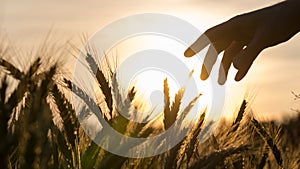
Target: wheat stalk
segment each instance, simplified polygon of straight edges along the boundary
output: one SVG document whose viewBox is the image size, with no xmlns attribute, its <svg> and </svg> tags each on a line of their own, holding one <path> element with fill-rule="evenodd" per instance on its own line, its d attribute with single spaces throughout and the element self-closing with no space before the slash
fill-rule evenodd
<svg viewBox="0 0 300 169">
<path fill-rule="evenodd" d="M 76 138 L 79 136 L 77 136 L 79 128 L 79 122 L 76 116 L 75 110 L 72 108 L 72 104 L 67 100 L 63 93 L 59 90 L 57 85 L 54 85 L 52 89 L 52 93 L 56 102 L 56 104 L 59 110 L 60 114 L 61 117 L 63 121 L 62 122 L 65 130 L 65 134 L 67 135 L 68 140 L 72 147 L 73 148 L 75 148 Z"/>
<path fill-rule="evenodd" d="M 177 118 L 181 103 L 182 97 L 183 97 L 183 93 L 184 93 L 182 89 L 179 89 L 175 96 L 174 102 L 173 102 L 171 107 L 169 111 L 164 112 L 164 126 L 165 130 L 166 130 L 173 125 L 176 120 L 176 118 Z"/>
<path fill-rule="evenodd" d="M 235 120 L 232 125 L 232 132 L 235 132 L 238 128 L 243 117 L 247 106 L 247 104 L 246 100 L 243 100 L 242 104 L 241 105 L 237 116 Z"/>
<path fill-rule="evenodd" d="M 225 159 L 226 158 L 238 153 L 240 153 L 246 150 L 248 150 L 248 146 L 244 145 L 244 146 L 237 147 L 233 147 L 225 149 L 218 151 L 214 151 L 211 153 L 207 155 L 202 157 L 196 162 L 190 166 L 190 169 L 207 168 L 216 168 L 218 165 L 223 163 Z"/>
<path fill-rule="evenodd" d="M 170 108 L 170 99 L 169 88 L 167 78 L 164 81 L 164 86 L 163 84 L 164 92 L 164 117 L 165 118 L 169 115 L 171 111 Z M 165 122 L 166 121 L 164 118 L 164 126 L 165 130 L 168 127 L 166 123 L 168 122 Z"/>
<path fill-rule="evenodd" d="M 204 122 L 205 116 L 206 113 L 204 111 L 200 117 L 197 122 L 189 133 L 188 135 L 181 146 L 180 151 L 177 156 L 177 164 L 179 168 L 181 167 L 183 163 L 182 162 L 184 158 L 185 155 L 186 157 L 186 165 L 188 165 L 191 158 L 194 153 L 196 145 L 197 140 L 200 133 L 202 129 L 202 126 Z"/>
<path fill-rule="evenodd" d="M 251 121 L 255 128 L 258 133 L 259 133 L 263 140 L 265 140 L 265 141 L 269 146 L 271 148 L 272 152 L 275 157 L 276 161 L 279 166 L 282 166 L 283 161 L 282 158 L 281 153 L 278 148 L 277 146 L 271 137 L 260 123 L 254 118 L 253 117 Z"/>
<path fill-rule="evenodd" d="M 112 91 L 111 87 L 109 86 L 109 82 L 107 81 L 103 72 L 102 72 L 94 59 L 91 54 L 87 53 L 86 58 L 86 60 L 88 63 L 92 72 L 95 76 L 105 97 L 105 101 L 107 105 L 108 109 L 109 107 L 110 114 L 112 114 L 113 108 L 113 104 L 112 95 L 111 91 Z"/>
<path fill-rule="evenodd" d="M 0 59 L 0 66 L 4 67 L 9 73 L 11 75 L 16 79 L 21 80 L 25 77 L 25 74 L 22 72 L 16 67 L 12 64 L 1 58 Z"/>
<path fill-rule="evenodd" d="M 269 155 L 269 149 L 268 145 L 265 145 L 264 147 L 262 156 L 260 161 L 257 167 L 257 169 L 263 169 L 266 163 L 266 161 Z"/>
</svg>

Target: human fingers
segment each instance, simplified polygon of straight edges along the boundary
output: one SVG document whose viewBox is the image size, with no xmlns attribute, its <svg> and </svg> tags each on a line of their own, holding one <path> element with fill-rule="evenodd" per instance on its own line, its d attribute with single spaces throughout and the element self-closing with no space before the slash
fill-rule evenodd
<svg viewBox="0 0 300 169">
<path fill-rule="evenodd" d="M 231 65 L 233 58 L 242 50 L 244 45 L 243 44 L 236 41 L 233 41 L 224 51 L 224 53 L 219 70 L 218 84 L 222 85 L 226 82 L 228 74 L 229 69 Z"/>
<path fill-rule="evenodd" d="M 217 59 L 218 53 L 215 49 L 213 45 L 210 45 L 207 52 L 203 62 L 200 76 L 201 80 L 206 80 L 209 76 L 213 66 L 215 63 Z"/>
<path fill-rule="evenodd" d="M 235 81 L 239 81 L 244 78 L 254 61 L 262 50 L 263 50 L 263 47 L 257 42 L 259 42 L 257 39 L 253 39 L 246 48 L 239 52 L 233 60 L 233 64 L 236 69 L 238 69 L 238 71 L 235 77 Z"/>
<path fill-rule="evenodd" d="M 232 39 L 232 31 L 235 29 L 232 29 L 235 25 L 236 22 L 232 22 L 232 19 L 228 21 L 220 24 L 209 29 L 205 31 L 205 33 L 200 36 L 184 53 L 185 57 L 191 57 L 202 50 L 209 44 L 214 43 L 218 41 L 220 41 L 220 39 L 228 39 L 226 40 Z"/>
</svg>

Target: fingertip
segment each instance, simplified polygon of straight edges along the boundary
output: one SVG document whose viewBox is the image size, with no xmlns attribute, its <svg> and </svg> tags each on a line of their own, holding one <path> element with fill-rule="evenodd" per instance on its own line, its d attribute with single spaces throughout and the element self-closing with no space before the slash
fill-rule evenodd
<svg viewBox="0 0 300 169">
<path fill-rule="evenodd" d="M 219 85 L 224 85 L 226 81 L 227 80 L 222 79 L 219 79 L 218 82 Z"/>
<path fill-rule="evenodd" d="M 224 85 L 227 80 L 227 77 L 225 76 L 221 76 L 219 75 L 218 81 L 219 85 Z"/>
<path fill-rule="evenodd" d="M 205 81 L 208 77 L 208 75 L 206 74 L 201 74 L 200 77 L 201 80 Z"/>
<path fill-rule="evenodd" d="M 197 53 L 193 52 L 195 51 L 190 48 L 189 48 L 184 52 L 184 56 L 187 57 L 191 57 L 195 55 Z"/>
<path fill-rule="evenodd" d="M 201 81 L 202 80 L 206 80 L 209 76 L 209 75 L 205 67 L 203 65 L 202 70 L 200 76 Z"/>
<path fill-rule="evenodd" d="M 235 77 L 235 81 L 237 81 L 237 82 L 243 79 L 246 73 L 243 72 L 239 70 L 236 75 Z"/>
</svg>

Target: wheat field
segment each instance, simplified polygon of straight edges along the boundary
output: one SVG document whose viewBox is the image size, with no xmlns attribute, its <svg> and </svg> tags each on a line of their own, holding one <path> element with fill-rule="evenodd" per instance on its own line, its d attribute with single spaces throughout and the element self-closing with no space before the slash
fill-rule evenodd
<svg viewBox="0 0 300 169">
<path fill-rule="evenodd" d="M 239 108 L 235 118 L 231 121 L 223 119 L 214 133 L 205 142 L 199 142 L 198 137 L 204 129 L 203 123 L 206 117 L 206 111 L 199 112 L 201 115 L 192 129 L 181 142 L 167 152 L 152 157 L 142 158 L 129 158 L 116 155 L 104 150 L 89 138 L 83 130 L 77 118 L 75 110 L 67 95 L 72 92 L 85 102 L 86 106 L 80 113 L 85 114 L 86 110 L 96 106 L 101 109 L 105 109 L 104 119 L 116 130 L 122 134 L 133 137 L 148 137 L 162 132 L 168 129 L 183 113 L 179 112 L 182 98 L 184 93 L 180 89 L 174 96 L 170 96 L 167 78 L 162 85 L 164 93 L 163 125 L 159 128 L 154 126 L 150 123 L 138 123 L 130 121 L 120 114 L 116 105 L 121 105 L 123 110 L 131 111 L 132 102 L 136 99 L 136 89 L 133 87 L 123 99 L 113 99 L 117 97 L 124 97 L 120 95 L 118 82 L 113 71 L 106 74 L 92 57 L 92 53 L 85 53 L 89 67 L 93 72 L 104 99 L 104 106 L 92 101 L 84 91 L 61 73 L 62 64 L 58 62 L 50 62 L 42 56 L 38 57 L 26 67 L 22 69 L 10 61 L 6 47 L 0 47 L 0 136 L 0 168 L 35 168 L 73 168 L 80 169 L 101 168 L 105 169 L 114 168 L 163 168 L 167 169 L 178 168 L 204 168 L 208 169 L 215 168 L 230 168 L 234 169 L 247 168 L 267 169 L 280 168 L 288 168 L 295 169 L 300 168 L 300 115 L 296 118 L 290 120 L 284 124 L 280 124 L 274 121 L 264 121 L 255 118 L 255 113 L 251 109 L 246 98 L 242 103 L 236 103 Z M 184 110 L 188 111 L 193 101 Z M 196 101 L 201 95 L 195 97 Z M 169 98 L 174 97 L 174 102 Z"/>
</svg>

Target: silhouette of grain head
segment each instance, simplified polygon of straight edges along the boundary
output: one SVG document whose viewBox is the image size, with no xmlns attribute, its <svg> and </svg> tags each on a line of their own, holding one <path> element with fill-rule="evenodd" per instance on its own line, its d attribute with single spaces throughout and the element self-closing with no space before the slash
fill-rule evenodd
<svg viewBox="0 0 300 169">
<path fill-rule="evenodd" d="M 112 90 L 109 84 L 109 82 L 106 78 L 103 72 L 98 65 L 95 60 L 90 53 L 87 53 L 86 56 L 86 61 L 88 62 L 89 66 L 90 69 L 94 76 L 95 76 L 98 83 L 103 94 L 105 98 L 105 102 L 109 110 L 111 115 L 112 115 L 113 109 L 113 107 Z"/>
<path fill-rule="evenodd" d="M 164 127 L 166 131 L 170 126 L 172 126 L 176 120 L 177 117 L 179 112 L 182 99 L 184 93 L 184 89 L 180 88 L 176 94 L 175 93 L 175 98 L 171 106 L 170 105 L 170 96 L 168 82 L 166 78 L 164 81 L 164 103 L 165 101 L 164 110 Z"/>
</svg>

